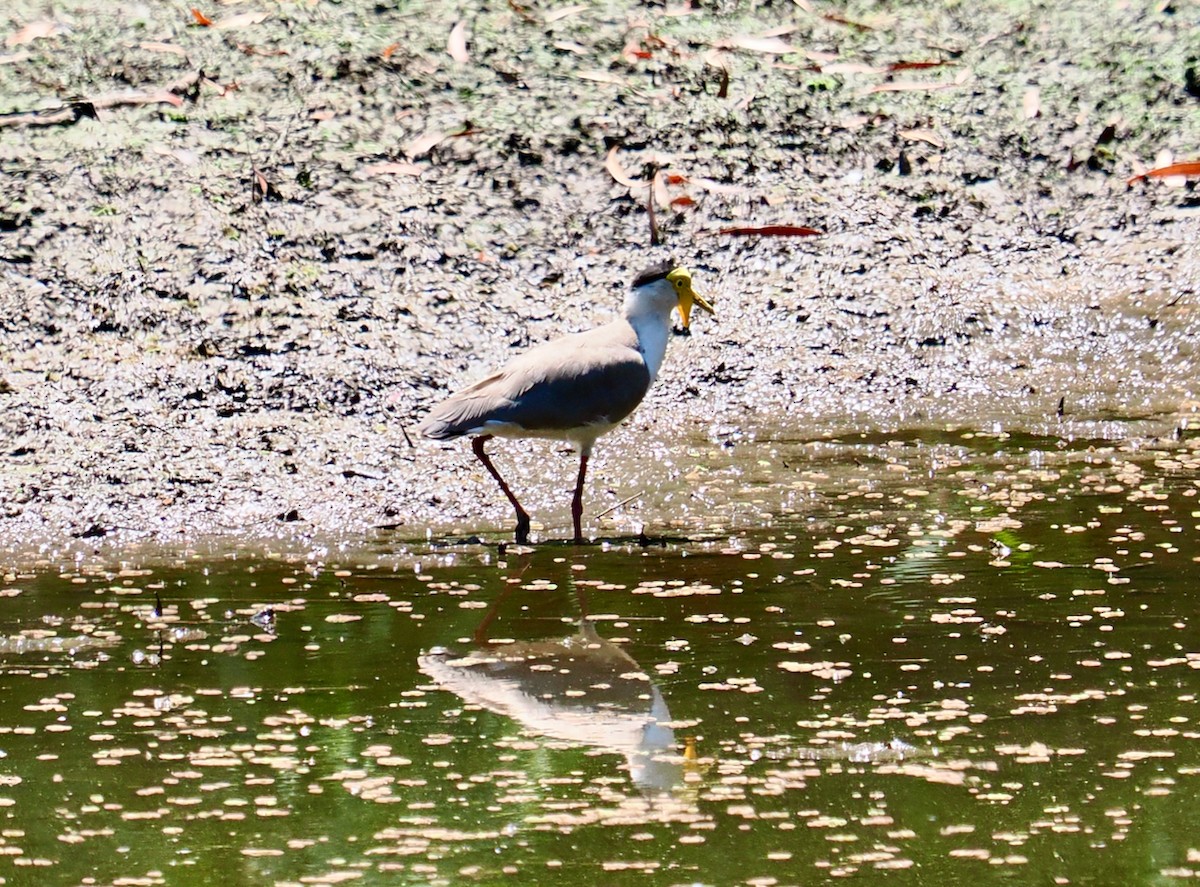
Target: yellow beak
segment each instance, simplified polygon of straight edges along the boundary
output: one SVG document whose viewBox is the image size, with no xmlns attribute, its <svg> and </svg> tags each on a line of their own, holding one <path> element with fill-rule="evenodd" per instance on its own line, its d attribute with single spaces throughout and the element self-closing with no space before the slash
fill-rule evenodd
<svg viewBox="0 0 1200 887">
<path fill-rule="evenodd" d="M 715 311 L 710 303 L 693 289 L 689 282 L 678 294 L 678 308 L 680 315 L 683 329 L 689 329 L 691 311 L 694 304 L 710 314 L 715 316 Z"/>
</svg>

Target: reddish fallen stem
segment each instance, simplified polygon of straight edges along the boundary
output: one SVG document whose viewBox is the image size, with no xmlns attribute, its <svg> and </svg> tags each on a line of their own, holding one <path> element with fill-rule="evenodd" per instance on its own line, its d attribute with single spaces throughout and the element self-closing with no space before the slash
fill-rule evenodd
<svg viewBox="0 0 1200 887">
<path fill-rule="evenodd" d="M 1185 161 L 1153 169 L 1141 174 L 1133 176 L 1126 183 L 1131 185 L 1140 180 L 1148 178 L 1159 178 L 1175 176 L 1194 177 L 1200 176 L 1200 161 Z"/>
<path fill-rule="evenodd" d="M 816 236 L 823 235 L 823 231 L 809 227 L 785 225 L 772 225 L 757 227 L 734 227 L 721 229 L 715 233 L 720 235 L 743 236 Z"/>
</svg>

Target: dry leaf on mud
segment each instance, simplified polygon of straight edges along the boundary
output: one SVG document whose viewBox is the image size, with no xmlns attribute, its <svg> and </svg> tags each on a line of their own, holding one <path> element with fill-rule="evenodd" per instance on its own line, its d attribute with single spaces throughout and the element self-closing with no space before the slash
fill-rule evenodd
<svg viewBox="0 0 1200 887">
<path fill-rule="evenodd" d="M 621 185 L 630 188 L 643 188 L 647 186 L 648 182 L 635 178 L 628 173 L 623 166 L 617 153 L 620 149 L 614 144 L 609 150 L 604 162 L 604 168 L 608 170 L 608 174 Z"/>
<path fill-rule="evenodd" d="M 359 177 L 368 178 L 384 175 L 420 176 L 426 168 L 416 164 L 396 161 L 394 162 L 382 162 L 368 165 L 361 168 L 358 172 Z"/>
<path fill-rule="evenodd" d="M 898 130 L 898 135 L 907 140 L 912 141 L 922 141 L 942 150 L 946 145 L 944 140 L 933 130 L 921 128 L 915 128 L 913 129 Z"/>
<path fill-rule="evenodd" d="M 443 131 L 433 130 L 428 131 L 406 143 L 401 147 L 402 153 L 411 160 L 426 154 L 448 137 L 447 133 Z"/>
<path fill-rule="evenodd" d="M 451 30 L 447 45 L 447 52 L 456 63 L 467 63 L 470 57 L 467 47 L 467 32 L 465 20 L 459 20 Z"/>
<path fill-rule="evenodd" d="M 606 71 L 580 71 L 574 75 L 579 79 L 588 80 L 593 82 L 606 83 L 614 85 L 623 86 L 627 85 L 627 81 L 623 78 L 619 76 Z"/>
<path fill-rule="evenodd" d="M 215 29 L 224 30 L 234 30 L 260 23 L 268 17 L 269 13 L 265 12 L 250 12 L 238 14 L 211 24 Z"/>
<path fill-rule="evenodd" d="M 283 201 L 283 195 L 273 183 L 269 181 L 260 169 L 253 167 L 252 172 L 253 176 L 252 180 L 251 197 L 253 202 L 258 203 L 264 201 Z"/>
<path fill-rule="evenodd" d="M 666 175 L 661 169 L 654 177 L 653 186 L 653 192 L 654 200 L 660 208 L 666 209 L 670 207 L 672 202 L 671 197 L 667 188 Z"/>
<path fill-rule="evenodd" d="M 549 24 L 586 11 L 589 7 L 583 4 L 579 4 L 547 12 L 544 16 L 545 23 Z"/>
<path fill-rule="evenodd" d="M 762 36 L 738 35 L 726 41 L 721 41 L 716 45 L 721 48 L 730 48 L 765 54 L 788 54 L 798 52 L 796 48 L 778 36 Z"/>
<path fill-rule="evenodd" d="M 32 42 L 36 40 L 51 36 L 57 33 L 59 26 L 55 21 L 42 20 L 29 23 L 12 34 L 5 39 L 5 46 L 10 48 Z"/>
<path fill-rule="evenodd" d="M 689 180 L 692 184 L 711 193 L 730 195 L 738 195 L 746 193 L 748 189 L 742 186 L 724 183 L 709 179 L 700 177 L 693 177 Z"/>
<path fill-rule="evenodd" d="M 1031 87 L 1025 93 L 1022 100 L 1023 114 L 1025 119 L 1033 119 L 1041 115 L 1040 96 L 1040 91 L 1035 87 Z"/>
<path fill-rule="evenodd" d="M 1129 178 L 1127 184 L 1131 185 L 1140 180 L 1150 178 L 1185 177 L 1189 178 L 1200 177 L 1200 161 L 1185 161 L 1155 168 Z"/>
<path fill-rule="evenodd" d="M 623 185 L 630 188 L 640 188 L 645 186 L 645 182 L 630 177 L 622 165 L 618 156 L 619 147 L 613 146 L 609 151 L 605 161 L 605 167 L 614 180 Z"/>
<path fill-rule="evenodd" d="M 821 65 L 821 72 L 829 74 L 850 74 L 854 75 L 858 74 L 871 75 L 884 73 L 886 69 L 862 63 L 848 62 L 835 62 Z"/>
</svg>

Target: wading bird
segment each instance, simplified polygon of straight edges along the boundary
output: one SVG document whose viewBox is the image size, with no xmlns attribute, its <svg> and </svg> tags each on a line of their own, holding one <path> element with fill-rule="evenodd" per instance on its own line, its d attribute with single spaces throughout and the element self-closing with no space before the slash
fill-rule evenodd
<svg viewBox="0 0 1200 887">
<path fill-rule="evenodd" d="M 582 493 L 590 454 L 598 437 L 616 427 L 638 406 L 658 375 L 667 347 L 672 310 L 678 308 L 683 328 L 688 329 L 693 304 L 713 315 L 713 307 L 692 288 L 691 272 L 669 261 L 645 270 L 635 278 L 625 300 L 621 317 L 601 327 L 555 339 L 518 356 L 497 372 L 440 402 L 418 428 L 419 434 L 438 441 L 471 435 L 473 452 L 496 481 L 516 512 L 515 540 L 520 544 L 528 541 L 530 518 L 483 448 L 492 437 L 566 438 L 579 452 L 580 464 L 572 504 L 575 543 L 582 543 Z"/>
</svg>

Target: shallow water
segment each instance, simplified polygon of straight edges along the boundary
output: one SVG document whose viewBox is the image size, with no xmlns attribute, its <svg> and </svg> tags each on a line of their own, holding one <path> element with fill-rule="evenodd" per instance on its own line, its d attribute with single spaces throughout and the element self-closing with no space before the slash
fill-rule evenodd
<svg viewBox="0 0 1200 887">
<path fill-rule="evenodd" d="M 583 548 L 552 542 L 527 549 L 444 540 L 420 544 L 394 539 L 319 557 L 144 557 L 119 566 L 80 562 L 8 574 L 0 595 L 0 883 L 231 883 L 493 883 L 512 873 L 526 884 L 812 884 L 855 874 L 871 883 L 1175 883 L 1200 873 L 1194 797 L 1200 776 L 1196 693 L 1200 453 L 1186 439 L 1150 448 L 952 432 L 903 438 L 746 443 L 736 488 L 669 538 L 618 538 Z"/>
</svg>

